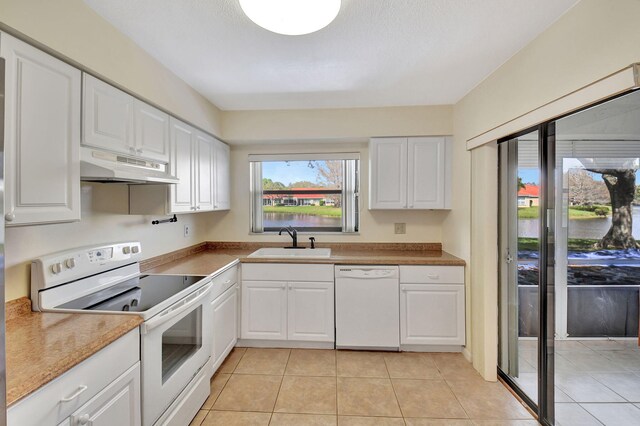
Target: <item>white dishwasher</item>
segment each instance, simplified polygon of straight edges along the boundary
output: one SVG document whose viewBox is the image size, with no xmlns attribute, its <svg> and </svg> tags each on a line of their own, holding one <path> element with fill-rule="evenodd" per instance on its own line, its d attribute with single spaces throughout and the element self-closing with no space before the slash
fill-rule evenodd
<svg viewBox="0 0 640 426">
<path fill-rule="evenodd" d="M 397 266 L 343 265 L 335 267 L 336 330 L 336 348 L 399 350 L 399 272 Z"/>
</svg>

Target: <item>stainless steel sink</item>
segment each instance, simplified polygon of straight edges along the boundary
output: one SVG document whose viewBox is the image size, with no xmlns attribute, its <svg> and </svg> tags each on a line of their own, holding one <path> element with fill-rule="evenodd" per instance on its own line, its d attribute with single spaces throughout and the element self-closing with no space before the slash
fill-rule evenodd
<svg viewBox="0 0 640 426">
<path fill-rule="evenodd" d="M 304 259 L 305 258 L 313 259 L 322 258 L 329 258 L 331 255 L 331 248 L 301 249 L 269 248 L 262 248 L 247 256 L 254 258 L 300 258 Z"/>
</svg>

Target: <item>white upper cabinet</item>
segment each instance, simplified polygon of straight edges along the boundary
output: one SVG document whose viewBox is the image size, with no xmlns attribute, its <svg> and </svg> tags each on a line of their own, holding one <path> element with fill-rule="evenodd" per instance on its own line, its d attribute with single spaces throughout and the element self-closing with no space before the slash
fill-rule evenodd
<svg viewBox="0 0 640 426">
<path fill-rule="evenodd" d="M 171 116 L 169 122 L 170 133 L 169 158 L 171 174 L 179 179 L 179 183 L 165 186 L 159 185 L 132 185 L 129 189 L 131 214 L 167 214 L 210 211 L 229 209 L 229 147 L 211 136 Z"/>
<path fill-rule="evenodd" d="M 451 142 L 449 137 L 410 137 L 408 138 L 371 138 L 369 149 L 370 155 L 369 209 L 450 209 Z"/>
<path fill-rule="evenodd" d="M 6 179 L 5 190 L 5 217 L 7 226 L 74 221 L 80 220 L 80 180 L 79 165 L 81 89 L 81 71 L 21 41 L 2 33 L 0 37 L 0 56 L 6 59 L 5 96 L 5 126 L 4 130 Z"/>
<path fill-rule="evenodd" d="M 170 135 L 169 124 L 169 115 L 139 100 L 135 100 L 134 104 L 135 118 L 135 147 L 137 154 L 143 157 L 163 162 L 167 162 L 169 158 L 169 139 Z"/>
<path fill-rule="evenodd" d="M 84 74 L 83 131 L 83 144 L 116 152 L 128 154 L 135 154 L 134 137 L 134 98 L 114 87 L 88 74 Z"/>
<path fill-rule="evenodd" d="M 193 156 L 194 168 L 196 175 L 194 180 L 195 198 L 195 204 L 196 210 L 213 210 L 214 206 L 214 193 L 213 189 L 214 169 L 214 144 L 215 140 L 212 137 L 201 132 L 197 132 L 193 149 Z"/>
<path fill-rule="evenodd" d="M 382 139 L 372 139 L 369 147 L 370 157 L 370 209 L 401 209 L 406 207 L 407 203 L 407 138 L 386 138 Z"/>
<path fill-rule="evenodd" d="M 216 140 L 214 144 L 214 210 L 226 210 L 230 209 L 230 149 L 228 145 Z"/>
<path fill-rule="evenodd" d="M 170 136 L 169 121 L 169 115 L 98 79 L 88 74 L 84 74 L 83 137 L 83 145 L 99 148 L 119 153 L 141 157 L 162 162 L 169 162 L 169 140 Z"/>
<path fill-rule="evenodd" d="M 196 130 L 192 127 L 173 118 L 170 120 L 171 126 L 171 155 L 170 160 L 172 175 L 179 179 L 179 183 L 175 184 L 169 185 L 169 202 L 167 213 L 176 213 L 189 212 L 195 210 L 195 196 L 193 187 L 194 177 L 194 166 L 192 161 L 193 151 L 193 142 L 195 138 Z M 130 188 L 145 192 L 146 187 L 134 187 Z"/>
<path fill-rule="evenodd" d="M 434 138 L 420 138 L 408 138 L 408 169 L 407 207 L 411 209 L 439 209 L 445 207 L 445 178 L 446 174 L 445 151 L 445 138 L 440 137 Z"/>
</svg>

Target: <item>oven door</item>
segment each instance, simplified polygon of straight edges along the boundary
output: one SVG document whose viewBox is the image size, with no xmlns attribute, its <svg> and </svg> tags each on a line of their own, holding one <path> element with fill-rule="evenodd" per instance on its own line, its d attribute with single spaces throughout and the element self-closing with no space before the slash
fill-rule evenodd
<svg viewBox="0 0 640 426">
<path fill-rule="evenodd" d="M 211 281 L 204 286 L 141 325 L 142 389 L 142 418 L 144 426 L 151 426 L 169 406 L 205 364 L 211 355 L 212 328 L 213 316 L 211 305 Z"/>
</svg>

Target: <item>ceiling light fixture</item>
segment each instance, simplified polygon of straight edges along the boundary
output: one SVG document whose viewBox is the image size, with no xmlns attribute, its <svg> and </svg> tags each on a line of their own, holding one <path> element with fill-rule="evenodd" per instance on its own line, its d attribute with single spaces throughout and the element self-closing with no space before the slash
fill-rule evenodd
<svg viewBox="0 0 640 426">
<path fill-rule="evenodd" d="M 273 32 L 286 35 L 299 35 L 308 34 L 319 30 L 330 24 L 335 18 L 340 10 L 341 0 L 239 0 L 240 5 L 245 14 L 255 23 L 261 27 Z"/>
</svg>

